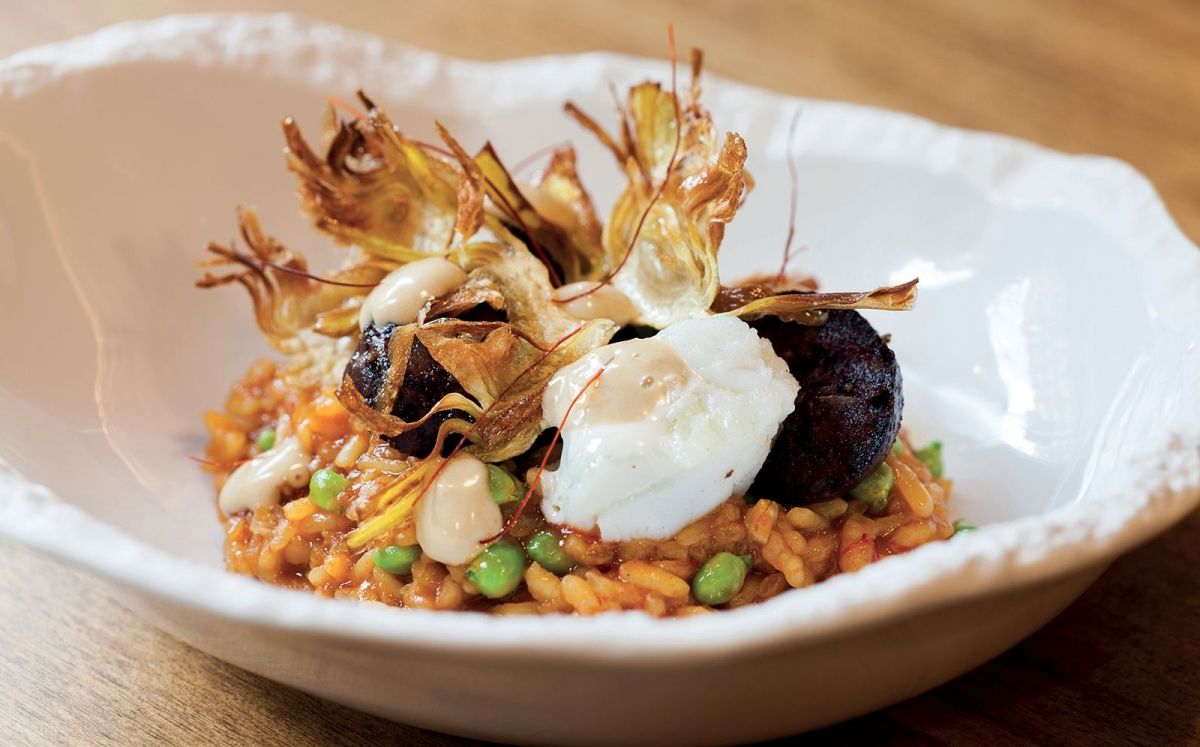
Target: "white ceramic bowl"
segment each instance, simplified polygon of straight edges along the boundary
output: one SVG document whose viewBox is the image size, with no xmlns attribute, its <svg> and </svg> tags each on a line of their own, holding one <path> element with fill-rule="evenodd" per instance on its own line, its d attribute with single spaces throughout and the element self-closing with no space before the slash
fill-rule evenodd
<svg viewBox="0 0 1200 747">
<path fill-rule="evenodd" d="M 204 446 L 200 417 L 255 355 L 264 353 L 242 294 L 191 289 L 204 243 L 232 236 L 235 203 L 255 204 L 267 228 L 308 253 L 325 245 L 300 218 L 281 156 L 280 116 L 293 113 L 313 132 L 325 97 L 364 88 L 412 133 L 430 137 L 437 116 L 471 148 L 488 136 L 514 161 L 548 142 L 571 138 L 582 150 L 582 174 L 603 205 L 614 196 L 619 176 L 605 153 L 559 112 L 568 97 L 599 115 L 611 110 L 607 85 L 666 75 L 664 63 L 598 53 L 487 64 L 452 59 L 289 16 L 177 17 L 114 27 L 91 36 L 19 54 L 0 65 L 0 534 L 91 569 L 152 622 L 204 651 L 286 684 L 377 714 L 447 732 L 519 742 L 703 744 L 770 737 L 827 724 L 916 694 L 975 666 L 1023 638 L 1067 605 L 1117 556 L 1181 518 L 1200 498 L 1200 253 L 1178 232 L 1147 181 L 1120 161 L 1058 154 L 1008 138 L 944 128 L 914 117 L 846 104 L 791 99 L 710 77 L 705 98 L 719 126 L 745 135 L 758 187 L 726 237 L 723 262 L 727 278 L 775 266 L 787 226 L 786 129 L 796 106 L 803 107 L 798 136 L 802 262 L 831 289 L 859 289 L 921 275 L 921 296 L 915 312 L 872 317 L 892 338 L 906 377 L 906 425 L 919 438 L 944 438 L 957 511 L 984 528 L 754 607 L 697 619 L 658 621 L 633 613 L 595 618 L 496 619 L 470 614 L 424 613 L 318 599 L 224 573 L 211 485 L 187 458 Z"/>
</svg>

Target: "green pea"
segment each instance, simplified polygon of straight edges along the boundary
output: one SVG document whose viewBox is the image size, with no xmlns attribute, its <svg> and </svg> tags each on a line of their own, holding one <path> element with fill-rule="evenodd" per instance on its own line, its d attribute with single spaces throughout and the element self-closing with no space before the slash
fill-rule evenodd
<svg viewBox="0 0 1200 747">
<path fill-rule="evenodd" d="M 926 446 L 914 452 L 914 455 L 927 466 L 935 478 L 941 478 L 943 473 L 942 448 L 942 442 L 938 441 L 934 441 Z"/>
<path fill-rule="evenodd" d="M 747 555 L 738 556 L 728 552 L 720 552 L 708 559 L 699 569 L 692 580 L 692 593 L 699 602 L 706 605 L 717 605 L 726 603 L 741 590 L 752 562 L 751 556 Z"/>
<path fill-rule="evenodd" d="M 487 468 L 490 494 L 494 502 L 501 505 L 517 501 L 523 496 L 524 491 L 520 483 L 504 469 L 492 464 L 488 464 Z"/>
<path fill-rule="evenodd" d="M 547 570 L 557 575 L 563 575 L 570 571 L 576 564 L 563 549 L 560 538 L 552 532 L 543 530 L 532 535 L 526 543 L 526 553 L 530 559 L 534 561 Z"/>
<path fill-rule="evenodd" d="M 878 513 L 886 508 L 889 494 L 894 482 L 894 474 L 892 469 L 886 462 L 881 464 L 861 482 L 850 491 L 850 496 L 863 502 L 873 511 Z"/>
<path fill-rule="evenodd" d="M 495 599 L 503 597 L 511 593 L 520 585 L 525 567 L 525 556 L 521 546 L 509 540 L 500 540 L 490 545 L 472 560 L 467 569 L 466 576 L 486 598 Z"/>
<path fill-rule="evenodd" d="M 979 528 L 977 526 L 965 521 L 961 519 L 955 521 L 953 526 L 955 535 L 961 532 L 966 532 L 975 531 Z"/>
<path fill-rule="evenodd" d="M 259 452 L 264 452 L 270 450 L 274 446 L 276 438 L 276 431 L 272 428 L 268 428 L 260 432 L 256 440 L 256 445 Z"/>
<path fill-rule="evenodd" d="M 309 485 L 309 498 L 320 508 L 329 511 L 337 509 L 339 505 L 339 495 L 348 487 L 349 481 L 344 476 L 328 468 L 322 468 L 312 474 Z"/>
<path fill-rule="evenodd" d="M 376 567 L 388 573 L 403 576 L 410 575 L 413 563 L 422 555 L 420 547 L 416 545 L 408 546 L 391 545 L 374 551 L 373 559 Z"/>
</svg>

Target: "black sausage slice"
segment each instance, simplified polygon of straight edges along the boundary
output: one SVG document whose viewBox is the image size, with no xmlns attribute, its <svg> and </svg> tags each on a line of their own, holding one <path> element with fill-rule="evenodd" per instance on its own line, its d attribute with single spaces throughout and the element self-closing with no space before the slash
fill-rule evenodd
<svg viewBox="0 0 1200 747">
<path fill-rule="evenodd" d="M 388 347 L 396 325 L 388 324 L 382 327 L 368 326 L 363 332 L 359 344 L 347 365 L 346 372 L 350 375 L 351 381 L 367 403 L 374 409 L 379 409 L 381 395 L 389 373 L 390 361 Z"/>
<path fill-rule="evenodd" d="M 824 325 L 809 326 L 766 317 L 749 322 L 786 362 L 800 386 L 795 409 L 785 420 L 763 466 L 749 491 L 752 496 L 772 499 L 786 505 L 798 505 L 835 498 L 855 486 L 883 461 L 899 433 L 903 402 L 900 370 L 892 351 L 865 318 L 854 310 L 833 310 Z"/>
<path fill-rule="evenodd" d="M 466 394 L 460 383 L 430 355 L 426 347 L 414 337 L 403 382 L 389 411 L 393 415 L 409 422 L 415 421 L 423 416 L 448 393 Z M 380 401 L 390 369 L 389 342 L 397 325 L 389 324 L 380 328 L 373 325 L 364 330 L 360 343 L 347 365 L 347 371 L 353 384 L 371 407 L 377 410 L 387 405 Z M 444 421 L 462 413 L 448 411 L 437 414 L 424 424 L 399 435 L 386 437 L 389 444 L 402 453 L 420 457 L 427 456 L 435 447 L 438 428 Z"/>
</svg>

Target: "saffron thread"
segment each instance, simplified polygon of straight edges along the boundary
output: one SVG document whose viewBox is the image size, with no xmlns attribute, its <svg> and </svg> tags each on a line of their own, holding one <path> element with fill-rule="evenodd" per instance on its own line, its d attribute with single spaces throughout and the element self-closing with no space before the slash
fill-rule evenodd
<svg viewBox="0 0 1200 747">
<path fill-rule="evenodd" d="M 787 271 L 788 266 L 792 258 L 791 249 L 795 232 L 798 192 L 798 175 L 793 144 L 801 110 L 797 108 L 792 118 L 789 128 L 787 142 L 787 165 L 790 183 L 790 198 L 788 227 L 783 255 L 778 273 L 775 280 L 776 285 L 782 283 Z"/>
</svg>

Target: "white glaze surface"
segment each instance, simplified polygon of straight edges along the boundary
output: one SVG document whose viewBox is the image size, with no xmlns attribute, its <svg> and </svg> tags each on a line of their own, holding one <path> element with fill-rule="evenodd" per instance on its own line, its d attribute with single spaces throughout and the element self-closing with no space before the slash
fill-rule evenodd
<svg viewBox="0 0 1200 747">
<path fill-rule="evenodd" d="M 776 267 L 787 215 L 786 136 L 795 106 L 803 106 L 796 139 L 804 261 L 828 289 L 859 289 L 921 275 L 921 297 L 914 313 L 871 316 L 892 338 L 905 375 L 906 423 L 917 439 L 942 437 L 959 513 L 985 526 L 979 531 L 735 613 L 663 622 L 632 614 L 588 619 L 503 619 L 390 610 L 292 593 L 224 572 L 210 482 L 186 458 L 204 447 L 200 413 L 222 401 L 231 380 L 265 348 L 252 329 L 247 302 L 237 292 L 193 292 L 194 262 L 208 240 L 229 236 L 236 202 L 255 202 L 267 230 L 306 252 L 320 243 L 296 211 L 294 185 L 279 156 L 278 117 L 291 112 L 313 134 L 326 96 L 362 87 L 419 137 L 429 138 L 437 115 L 465 142 L 491 138 L 505 158 L 517 159 L 553 140 L 569 138 L 581 146 L 580 171 L 603 206 L 620 185 L 610 159 L 559 112 L 566 97 L 599 114 L 612 105 L 602 80 L 622 85 L 666 74 L 664 63 L 600 54 L 483 64 L 453 60 L 323 24 L 282 16 L 210 16 L 127 24 L 0 61 L 0 341 L 0 534 L 71 560 L 114 583 L 127 600 L 158 624 L 209 652 L 295 686 L 380 714 L 471 736 L 562 744 L 565 740 L 709 743 L 765 738 L 855 715 L 931 687 L 1017 642 L 1073 599 L 1109 560 L 1157 533 L 1194 507 L 1200 494 L 1200 252 L 1178 232 L 1146 179 L 1118 160 L 1060 155 L 1010 138 L 945 128 L 910 116 L 847 104 L 792 99 L 708 76 L 704 101 L 721 125 L 744 134 L 758 186 L 727 233 L 721 264 L 727 278 Z M 30 308 L 53 309 L 54 345 L 28 320 Z M 888 662 L 864 677 L 843 666 L 848 656 Z M 495 709 L 464 711 L 446 692 L 496 703 Z M 787 680 L 807 697 L 783 701 L 774 683 Z M 551 721 L 541 708 L 550 698 L 559 705 Z M 62 112 L 87 112 L 85 128 Z M 162 184 L 186 185 L 186 199 Z M 602 693 L 609 709 L 589 708 Z"/>
</svg>

